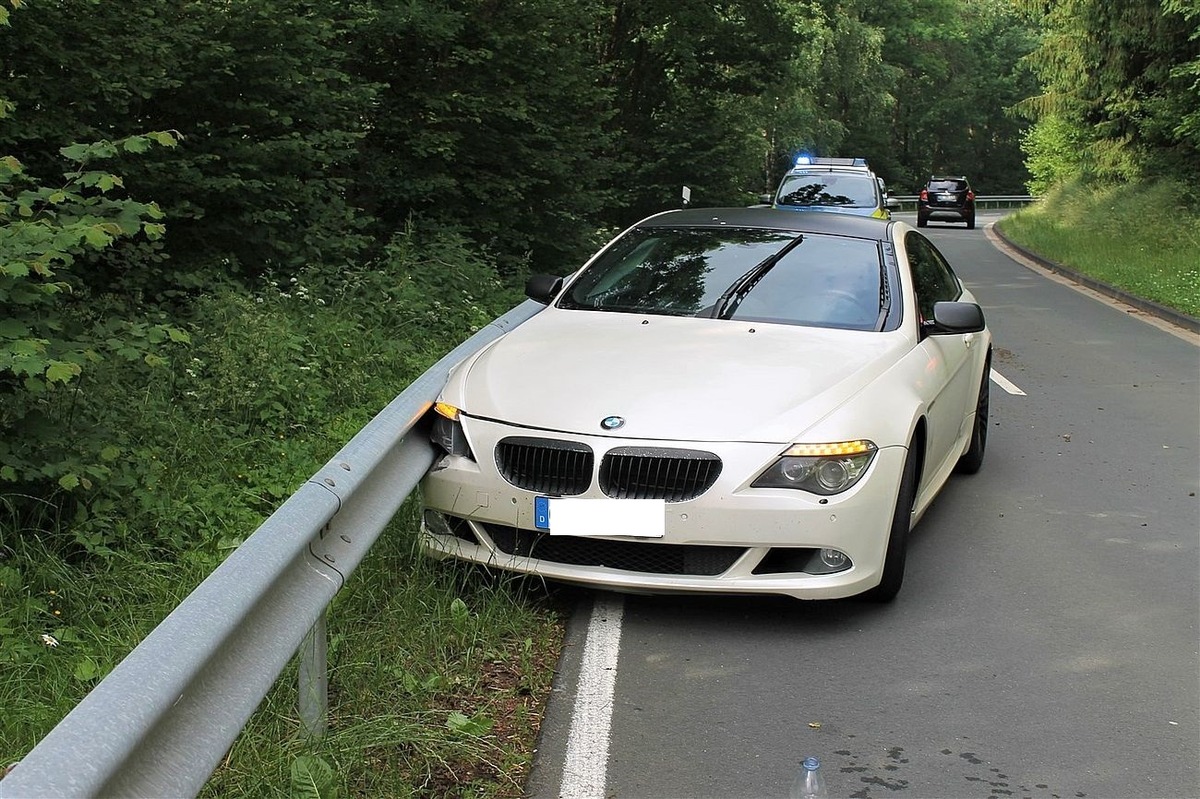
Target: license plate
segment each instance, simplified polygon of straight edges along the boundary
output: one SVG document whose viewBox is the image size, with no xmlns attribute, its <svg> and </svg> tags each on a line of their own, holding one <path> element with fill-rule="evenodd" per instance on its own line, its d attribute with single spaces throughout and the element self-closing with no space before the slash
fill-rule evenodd
<svg viewBox="0 0 1200 799">
<path fill-rule="evenodd" d="M 943 202 L 953 202 L 955 199 L 955 195 L 952 193 L 943 193 L 939 195 L 939 200 Z"/>
<path fill-rule="evenodd" d="M 536 496 L 534 502 L 534 521 L 536 529 L 545 530 L 549 530 L 549 497 L 541 496 Z"/>
<path fill-rule="evenodd" d="M 548 531 L 550 535 L 589 536 L 625 536 L 651 538 L 662 538 L 665 533 L 665 500 L 609 499 L 567 497 L 563 498 L 539 496 L 534 498 L 534 528 Z"/>
</svg>

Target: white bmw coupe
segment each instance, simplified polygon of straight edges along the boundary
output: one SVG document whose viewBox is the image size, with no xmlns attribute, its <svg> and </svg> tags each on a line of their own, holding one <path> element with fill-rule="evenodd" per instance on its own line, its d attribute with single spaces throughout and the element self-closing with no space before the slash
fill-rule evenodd
<svg viewBox="0 0 1200 799">
<path fill-rule="evenodd" d="M 980 468 L 987 440 L 991 336 L 979 306 L 929 239 L 904 222 L 764 208 L 674 210 L 649 217 L 623 232 L 567 279 L 538 274 L 527 281 L 527 294 L 547 307 L 455 367 L 433 410 L 431 436 L 441 455 L 422 482 L 424 547 L 432 554 L 562 581 L 634 593 L 782 594 L 806 600 L 855 596 L 888 602 L 902 586 L 907 536 L 954 470 L 971 474 Z"/>
</svg>

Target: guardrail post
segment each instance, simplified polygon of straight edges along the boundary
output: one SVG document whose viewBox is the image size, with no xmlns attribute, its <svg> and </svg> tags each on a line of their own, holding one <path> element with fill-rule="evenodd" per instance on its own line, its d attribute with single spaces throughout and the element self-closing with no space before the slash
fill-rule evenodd
<svg viewBox="0 0 1200 799">
<path fill-rule="evenodd" d="M 327 725 L 328 691 L 327 655 L 328 649 L 327 612 L 323 612 L 311 628 L 299 650 L 298 689 L 298 698 L 300 721 L 306 737 L 311 744 L 324 738 Z"/>
</svg>

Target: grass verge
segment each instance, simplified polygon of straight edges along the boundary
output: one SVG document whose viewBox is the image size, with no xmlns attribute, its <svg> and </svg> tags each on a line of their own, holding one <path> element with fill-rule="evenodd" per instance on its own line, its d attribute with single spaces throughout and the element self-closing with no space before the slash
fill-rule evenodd
<svg viewBox="0 0 1200 799">
<path fill-rule="evenodd" d="M 39 406 L 54 434 L 78 438 L 80 428 L 111 467 L 84 488 L 0 485 L 0 770 L 21 758 L 234 549 L 377 412 L 455 344 L 517 302 L 520 293 L 497 282 L 493 268 L 452 237 L 415 240 L 406 231 L 389 248 L 386 260 L 359 268 L 315 269 L 252 292 L 221 290 L 195 298 L 186 322 L 192 340 L 161 367 L 105 362 Z M 202 790 L 206 797 L 463 797 L 505 799 L 521 795 L 561 645 L 563 614 L 552 596 L 534 582 L 498 579 L 426 558 L 417 551 L 417 514 L 411 498 L 332 602 L 329 614 L 329 734 L 316 745 L 303 740 L 298 719 L 295 664 L 282 675 Z"/>
<path fill-rule="evenodd" d="M 415 551 L 416 509 L 410 500 L 336 599 L 329 612 L 329 728 L 324 740 L 312 746 L 305 741 L 297 717 L 297 676 L 294 664 L 288 668 L 214 774 L 202 796 L 290 797 L 295 795 L 385 797 L 457 797 L 483 799 L 515 799 L 522 795 L 562 639 L 562 617 L 551 594 L 530 581 L 497 579 L 457 564 L 433 562 Z"/>
<path fill-rule="evenodd" d="M 1005 217 L 997 224 L 1006 237 L 1032 251 L 1110 285 L 1194 317 L 1200 317 L 1200 213 L 1186 202 L 1183 188 L 1168 180 L 1142 186 L 1095 187 L 1073 183 L 1056 188 L 1040 203 Z"/>
</svg>

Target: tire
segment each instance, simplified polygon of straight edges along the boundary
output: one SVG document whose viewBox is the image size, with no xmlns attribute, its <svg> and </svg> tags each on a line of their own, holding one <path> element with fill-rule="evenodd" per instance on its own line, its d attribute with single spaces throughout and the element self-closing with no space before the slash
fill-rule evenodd
<svg viewBox="0 0 1200 799">
<path fill-rule="evenodd" d="M 880 584 L 864 593 L 861 598 L 871 602 L 884 603 L 894 600 L 901 587 L 904 575 L 908 535 L 912 511 L 916 497 L 918 477 L 917 472 L 918 455 L 915 450 L 916 440 L 910 446 L 904 465 L 889 533 L 882 578 Z"/>
<path fill-rule="evenodd" d="M 917 220 L 917 226 L 922 228 L 927 226 L 928 219 L 924 216 L 918 215 Z"/>
<path fill-rule="evenodd" d="M 967 229 L 975 229 L 975 216 L 973 215 L 966 219 Z"/>
<path fill-rule="evenodd" d="M 972 429 L 970 445 L 968 449 L 960 458 L 956 464 L 955 471 L 962 474 L 974 474 L 978 472 L 982 464 L 986 448 L 988 432 L 988 420 L 990 404 L 990 370 L 991 354 L 989 353 L 985 361 L 979 394 L 977 398 L 975 422 Z"/>
</svg>

